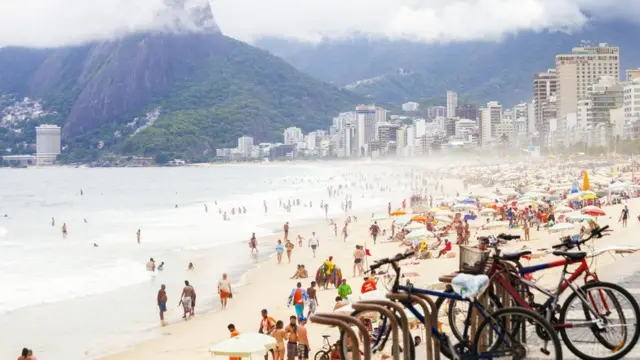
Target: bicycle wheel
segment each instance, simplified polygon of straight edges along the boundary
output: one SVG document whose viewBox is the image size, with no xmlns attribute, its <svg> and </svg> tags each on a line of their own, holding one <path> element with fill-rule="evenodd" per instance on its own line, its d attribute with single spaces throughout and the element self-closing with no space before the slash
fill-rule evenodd
<svg viewBox="0 0 640 360">
<path fill-rule="evenodd" d="M 393 352 L 392 345 L 386 346 L 387 342 L 392 342 L 392 332 L 389 320 L 384 316 L 380 316 L 377 323 L 378 324 L 377 331 L 374 328 L 374 334 L 371 334 L 371 349 L 373 354 L 381 352 L 387 347 L 390 356 Z M 353 350 L 351 345 L 351 341 L 347 333 L 341 331 L 339 341 L 340 346 L 338 346 L 341 358 L 342 359 L 347 359 L 352 357 L 346 355 Z M 352 317 L 360 318 L 366 314 L 373 314 L 376 312 L 368 311 L 361 311 L 357 310 L 351 313 Z M 415 359 L 415 347 L 411 334 L 407 334 L 410 338 L 410 359 Z M 402 354 L 405 350 L 403 347 L 403 332 L 399 330 L 399 335 L 400 353 Z M 358 328 L 354 327 L 354 331 L 360 335 L 359 343 L 362 343 L 363 340 L 367 340 L 366 335 L 360 334 Z M 364 353 L 364 349 L 361 344 L 358 350 L 362 355 Z M 396 317 L 398 324 L 402 324 L 401 319 L 402 318 Z"/>
<path fill-rule="evenodd" d="M 474 336 L 472 351 L 474 355 L 486 358 L 537 359 L 562 359 L 562 347 L 557 335 L 550 323 L 540 315 L 530 310 L 518 307 L 501 308 L 492 313 L 490 317 L 485 318 L 478 328 Z"/>
<path fill-rule="evenodd" d="M 562 328 L 559 332 L 564 342 L 571 352 L 583 359 L 613 360 L 622 358 L 630 352 L 636 344 L 640 335 L 637 324 L 640 317 L 640 308 L 637 302 L 629 292 L 616 284 L 603 282 L 590 282 L 580 288 L 579 292 L 589 304 L 585 304 L 576 292 L 571 293 L 560 309 L 560 324 L 574 324 L 574 326 Z M 590 308 L 596 311 L 601 322 L 587 326 L 579 326 L 579 324 L 596 320 L 596 316 L 591 312 Z"/>
<path fill-rule="evenodd" d="M 458 341 L 462 341 L 463 336 L 462 336 L 468 311 L 468 302 L 464 301 L 459 301 L 452 299 L 448 299 L 440 297 L 436 302 L 436 310 L 440 321 L 440 312 L 443 304 L 445 304 L 445 309 L 446 318 L 452 333 Z M 489 298 L 489 305 L 487 309 L 490 313 L 498 309 L 503 307 L 499 299 L 491 290 L 486 290 Z"/>
<path fill-rule="evenodd" d="M 317 352 L 314 357 L 314 360 L 330 360 L 330 355 L 327 351 L 321 350 Z"/>
</svg>

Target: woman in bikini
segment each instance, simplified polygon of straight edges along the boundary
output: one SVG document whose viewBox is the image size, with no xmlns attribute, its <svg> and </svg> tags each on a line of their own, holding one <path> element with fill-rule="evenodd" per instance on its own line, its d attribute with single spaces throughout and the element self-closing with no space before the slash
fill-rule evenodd
<svg viewBox="0 0 640 360">
<path fill-rule="evenodd" d="M 356 249 L 353 254 L 354 258 L 353 275 L 355 278 L 356 274 L 356 268 L 358 271 L 360 277 L 363 274 L 364 270 L 363 266 L 363 262 L 365 254 L 360 245 L 356 245 Z"/>
<path fill-rule="evenodd" d="M 279 320 L 276 324 L 275 329 L 271 332 L 271 336 L 275 338 L 276 342 L 276 346 L 274 350 L 274 360 L 283 360 L 285 356 L 285 347 L 284 340 L 285 334 L 283 321 Z"/>
</svg>

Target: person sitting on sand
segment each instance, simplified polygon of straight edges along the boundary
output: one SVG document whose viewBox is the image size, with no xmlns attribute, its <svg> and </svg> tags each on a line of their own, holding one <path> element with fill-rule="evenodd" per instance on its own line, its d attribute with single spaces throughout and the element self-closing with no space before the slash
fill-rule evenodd
<svg viewBox="0 0 640 360">
<path fill-rule="evenodd" d="M 439 258 L 444 255 L 448 252 L 452 250 L 452 246 L 448 239 L 445 239 L 444 241 L 445 243 L 445 247 L 440 251 L 438 256 L 436 257 Z"/>
<path fill-rule="evenodd" d="M 33 360 L 37 359 L 33 356 L 32 350 L 31 350 L 27 348 L 23 348 L 21 354 L 22 355 L 18 357 L 17 360 Z"/>
<path fill-rule="evenodd" d="M 299 264 L 298 266 L 297 264 L 297 269 L 293 276 L 290 278 L 293 279 L 308 278 L 308 273 L 304 266 Z"/>
</svg>

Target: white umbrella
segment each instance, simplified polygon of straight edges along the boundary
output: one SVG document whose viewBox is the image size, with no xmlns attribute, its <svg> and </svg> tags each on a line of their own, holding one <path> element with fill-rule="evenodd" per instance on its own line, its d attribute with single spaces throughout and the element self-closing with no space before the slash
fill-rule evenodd
<svg viewBox="0 0 640 360">
<path fill-rule="evenodd" d="M 574 229 L 575 225 L 568 223 L 559 223 L 549 228 L 549 232 L 560 232 L 572 229 Z"/>
<path fill-rule="evenodd" d="M 424 224 L 419 223 L 415 222 L 413 222 L 403 227 L 406 229 L 410 231 L 412 231 L 420 229 L 424 229 L 426 228 Z"/>
<path fill-rule="evenodd" d="M 389 216 L 384 214 L 374 214 L 374 216 L 372 218 L 373 221 L 377 221 L 389 219 Z"/>
<path fill-rule="evenodd" d="M 438 216 L 434 218 L 439 222 L 443 222 L 452 223 L 453 221 L 452 219 L 446 216 Z"/>
<path fill-rule="evenodd" d="M 275 338 L 267 335 L 256 333 L 245 333 L 218 343 L 209 349 L 212 356 L 218 356 L 251 357 L 252 354 L 258 354 L 263 355 L 267 350 L 275 348 L 276 344 Z"/>
<path fill-rule="evenodd" d="M 450 210 L 446 210 L 440 209 L 442 210 L 438 210 L 435 214 L 437 216 L 443 216 L 441 215 L 448 216 L 453 216 L 453 214 Z"/>
<path fill-rule="evenodd" d="M 574 211 L 570 207 L 562 205 L 563 206 L 559 206 L 556 208 L 554 210 L 555 213 L 568 213 Z"/>
<path fill-rule="evenodd" d="M 505 227 L 509 225 L 509 222 L 507 221 L 494 221 L 484 225 L 483 227 L 489 229 L 496 228 Z"/>
<path fill-rule="evenodd" d="M 396 224 L 405 224 L 410 222 L 412 217 L 411 215 L 405 215 L 401 216 L 397 216 L 395 220 Z"/>
<path fill-rule="evenodd" d="M 466 204 L 460 203 L 453 206 L 454 209 L 464 210 L 469 209 L 475 209 L 476 207 L 477 206 L 470 204 Z"/>
<path fill-rule="evenodd" d="M 588 215 L 580 213 L 581 212 L 573 212 L 575 213 L 571 213 L 566 216 L 567 221 L 574 222 L 579 222 L 592 219 L 592 217 Z"/>
<path fill-rule="evenodd" d="M 421 229 L 418 229 L 411 232 L 407 235 L 407 239 L 415 239 L 425 237 L 436 237 L 433 233 L 429 231 L 425 228 Z"/>
<path fill-rule="evenodd" d="M 480 211 L 480 215 L 491 215 L 497 213 L 497 211 L 495 209 L 491 208 L 486 208 Z"/>
</svg>

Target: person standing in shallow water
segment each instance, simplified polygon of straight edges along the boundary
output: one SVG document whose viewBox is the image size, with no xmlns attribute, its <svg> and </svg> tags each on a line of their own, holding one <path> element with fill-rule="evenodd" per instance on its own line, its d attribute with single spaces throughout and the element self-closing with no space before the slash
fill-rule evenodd
<svg viewBox="0 0 640 360">
<path fill-rule="evenodd" d="M 136 233 L 137 241 L 138 244 L 140 244 L 141 238 L 141 231 L 139 228 Z"/>
<path fill-rule="evenodd" d="M 159 314 L 162 326 L 165 326 L 166 324 L 164 320 L 164 314 L 167 310 L 166 305 L 168 298 L 166 292 L 166 288 L 165 284 L 162 284 L 160 289 L 158 292 L 157 297 L 157 301 L 159 309 Z"/>
</svg>

